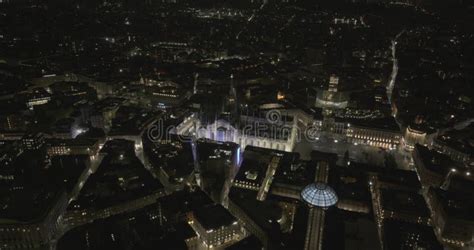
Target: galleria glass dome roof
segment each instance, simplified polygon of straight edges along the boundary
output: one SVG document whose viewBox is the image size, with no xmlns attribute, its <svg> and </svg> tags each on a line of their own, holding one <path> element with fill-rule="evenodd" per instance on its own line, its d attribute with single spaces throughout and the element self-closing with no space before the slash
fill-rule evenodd
<svg viewBox="0 0 474 250">
<path fill-rule="evenodd" d="M 336 204 L 338 200 L 337 196 L 335 192 L 332 188 L 327 185 L 323 183 L 312 183 L 307 186 L 302 190 L 301 195 L 302 199 L 307 203 L 312 206 L 320 207 L 323 208 L 327 208 Z"/>
</svg>

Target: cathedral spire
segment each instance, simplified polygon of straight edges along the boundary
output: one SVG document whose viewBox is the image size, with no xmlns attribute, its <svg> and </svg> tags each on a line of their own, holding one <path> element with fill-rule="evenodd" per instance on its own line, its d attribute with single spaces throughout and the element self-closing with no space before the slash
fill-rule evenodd
<svg viewBox="0 0 474 250">
<path fill-rule="evenodd" d="M 194 75 L 194 81 L 193 94 L 197 94 L 198 80 L 199 75 L 200 74 L 196 73 Z"/>
</svg>

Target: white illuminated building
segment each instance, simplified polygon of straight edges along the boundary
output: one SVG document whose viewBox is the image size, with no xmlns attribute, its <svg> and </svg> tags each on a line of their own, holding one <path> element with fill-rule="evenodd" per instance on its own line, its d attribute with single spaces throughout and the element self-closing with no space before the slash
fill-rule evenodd
<svg viewBox="0 0 474 250">
<path fill-rule="evenodd" d="M 194 116 L 190 119 L 185 119 L 182 124 L 178 125 L 178 128 L 187 128 L 185 129 L 178 129 L 178 134 L 187 135 L 193 135 L 197 138 L 204 138 L 217 141 L 226 142 L 233 142 L 239 144 L 243 150 L 247 145 L 290 152 L 292 151 L 297 140 L 297 120 L 292 114 L 285 114 L 287 120 L 280 120 L 276 122 L 270 121 L 265 116 L 241 115 L 239 124 L 234 126 L 229 121 L 221 119 L 216 120 L 212 124 L 204 125 Z M 271 110 L 262 113 L 275 112 L 275 110 Z M 191 121 L 195 126 L 188 126 Z"/>
<path fill-rule="evenodd" d="M 46 104 L 51 100 L 51 97 L 47 96 L 43 97 L 37 97 L 29 99 L 27 103 L 27 106 L 30 108 L 34 107 L 34 106 Z"/>
<path fill-rule="evenodd" d="M 327 90 L 323 90 L 318 92 L 315 104 L 316 107 L 326 108 L 330 108 L 339 109 L 346 108 L 348 104 L 348 100 L 347 96 L 343 93 L 342 92 L 338 92 L 339 78 L 335 75 L 331 75 L 329 81 L 328 89 Z"/>
</svg>

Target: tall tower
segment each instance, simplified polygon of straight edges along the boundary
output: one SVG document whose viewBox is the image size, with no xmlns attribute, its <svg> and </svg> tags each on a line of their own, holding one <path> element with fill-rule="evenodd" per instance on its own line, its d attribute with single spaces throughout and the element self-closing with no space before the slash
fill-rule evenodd
<svg viewBox="0 0 474 250">
<path fill-rule="evenodd" d="M 230 110 L 230 119 L 231 123 L 235 123 L 239 121 L 240 118 L 239 113 L 239 105 L 237 97 L 237 92 L 235 86 L 234 77 L 232 73 L 230 76 L 230 86 L 228 103 Z"/>
<path fill-rule="evenodd" d="M 230 76 L 230 81 L 229 98 L 229 102 L 231 103 L 235 103 L 236 99 L 236 91 L 234 83 L 234 77 L 232 73 Z"/>
<path fill-rule="evenodd" d="M 194 75 L 194 81 L 193 94 L 197 94 L 197 90 L 198 80 L 199 75 L 200 74 L 196 73 Z"/>
<path fill-rule="evenodd" d="M 339 77 L 335 76 L 337 75 L 334 75 L 334 74 L 330 76 L 329 83 L 328 91 L 333 92 L 337 92 L 338 90 Z"/>
</svg>

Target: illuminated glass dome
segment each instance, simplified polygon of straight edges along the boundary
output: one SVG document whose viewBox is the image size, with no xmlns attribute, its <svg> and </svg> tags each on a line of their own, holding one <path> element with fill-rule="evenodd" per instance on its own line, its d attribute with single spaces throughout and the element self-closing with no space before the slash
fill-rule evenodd
<svg viewBox="0 0 474 250">
<path fill-rule="evenodd" d="M 327 208 L 336 204 L 338 200 L 337 196 L 334 190 L 330 187 L 323 183 L 312 183 L 307 186 L 302 190 L 301 195 L 302 199 L 311 206 L 314 206 L 323 208 Z"/>
</svg>

